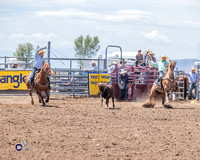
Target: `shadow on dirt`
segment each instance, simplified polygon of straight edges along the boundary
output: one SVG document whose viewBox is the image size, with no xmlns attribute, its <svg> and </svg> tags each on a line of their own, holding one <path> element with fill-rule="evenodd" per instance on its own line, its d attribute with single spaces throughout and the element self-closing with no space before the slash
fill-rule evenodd
<svg viewBox="0 0 200 160">
<path fill-rule="evenodd" d="M 194 110 L 196 108 L 171 108 L 169 109 L 182 110 Z"/>
<path fill-rule="evenodd" d="M 47 105 L 43 105 L 45 106 L 41 106 L 43 107 L 56 108 L 62 108 L 58 106 Z"/>
<path fill-rule="evenodd" d="M 106 108 L 109 110 L 120 110 L 122 108 Z"/>
</svg>

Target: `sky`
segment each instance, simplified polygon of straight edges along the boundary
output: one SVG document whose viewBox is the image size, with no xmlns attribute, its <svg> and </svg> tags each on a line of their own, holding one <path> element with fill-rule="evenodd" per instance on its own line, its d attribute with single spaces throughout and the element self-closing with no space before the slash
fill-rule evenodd
<svg viewBox="0 0 200 160">
<path fill-rule="evenodd" d="M 143 51 L 150 49 L 155 53 L 157 57 L 164 54 L 168 56 L 172 59 L 181 59 L 185 58 L 196 59 L 200 59 L 200 0 L 122 0 L 48 0 L 0 0 L 0 56 L 12 56 L 16 49 L 18 44 L 28 42 L 34 45 L 46 46 L 48 41 L 51 41 L 52 48 L 58 51 L 52 50 L 56 56 L 61 57 L 65 56 L 70 57 L 74 57 L 74 41 L 78 36 L 83 35 L 99 36 L 101 48 L 99 52 L 104 54 L 107 45 L 120 45 L 123 51 L 136 52 L 139 48 Z"/>
</svg>

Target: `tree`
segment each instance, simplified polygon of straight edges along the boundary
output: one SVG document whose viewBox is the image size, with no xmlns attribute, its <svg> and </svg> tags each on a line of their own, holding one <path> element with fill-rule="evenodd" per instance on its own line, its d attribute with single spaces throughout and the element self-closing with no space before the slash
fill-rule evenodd
<svg viewBox="0 0 200 160">
<path fill-rule="evenodd" d="M 25 57 L 23 58 L 17 58 L 18 61 L 25 61 L 26 59 L 27 63 L 29 63 L 33 54 L 33 49 L 34 51 L 33 45 L 30 43 L 28 42 L 24 44 L 19 44 L 17 50 L 16 48 L 16 52 L 14 54 L 15 57 Z"/>
<path fill-rule="evenodd" d="M 97 36 L 93 37 L 92 37 L 88 35 L 84 38 L 82 35 L 80 36 L 74 41 L 75 46 L 74 50 L 75 48 L 75 55 L 81 58 L 90 58 L 95 55 L 99 51 L 100 47 L 99 42 L 100 44 L 100 42 Z"/>
</svg>

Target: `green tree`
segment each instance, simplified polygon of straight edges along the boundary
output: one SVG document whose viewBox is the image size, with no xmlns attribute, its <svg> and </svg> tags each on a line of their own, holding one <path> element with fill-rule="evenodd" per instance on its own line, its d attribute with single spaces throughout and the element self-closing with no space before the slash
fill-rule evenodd
<svg viewBox="0 0 200 160">
<path fill-rule="evenodd" d="M 35 53 L 39 48 L 40 50 L 40 46 L 38 44 L 35 49 Z"/>
<path fill-rule="evenodd" d="M 23 58 L 19 58 L 16 60 L 21 61 L 25 61 L 26 59 L 27 63 L 29 63 L 33 54 L 33 49 L 34 51 L 33 45 L 30 43 L 28 42 L 24 44 L 19 44 L 17 50 L 16 48 L 16 52 L 14 54 L 15 57 L 25 57 Z"/>
<path fill-rule="evenodd" d="M 90 58 L 95 55 L 99 51 L 100 47 L 99 42 L 100 44 L 99 38 L 97 36 L 93 37 L 92 37 L 88 35 L 84 38 L 82 35 L 80 36 L 76 39 L 75 40 L 74 42 L 75 46 L 75 55 L 81 58 Z"/>
<path fill-rule="evenodd" d="M 90 58 L 95 55 L 99 51 L 100 47 L 99 43 L 100 43 L 98 36 L 92 37 L 88 35 L 84 38 L 82 35 L 80 36 L 76 39 L 75 40 L 74 42 L 75 46 L 75 56 L 78 56 L 80 58 Z M 78 62 L 81 67 L 83 67 L 83 63 L 81 60 Z"/>
</svg>

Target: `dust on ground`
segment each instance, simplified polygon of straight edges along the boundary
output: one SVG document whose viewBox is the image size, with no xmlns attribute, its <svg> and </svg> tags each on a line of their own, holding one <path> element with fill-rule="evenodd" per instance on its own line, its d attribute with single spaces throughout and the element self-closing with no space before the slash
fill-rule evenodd
<svg viewBox="0 0 200 160">
<path fill-rule="evenodd" d="M 188 101 L 172 102 L 173 109 L 167 109 L 163 108 L 160 102 L 153 108 L 143 108 L 142 105 L 145 102 L 116 102 L 116 109 L 106 108 L 105 99 L 103 108 L 100 106 L 101 102 L 100 98 L 81 98 L 75 99 L 65 96 L 52 96 L 47 106 L 43 107 L 39 103 L 37 97 L 34 97 L 35 105 L 30 105 L 30 96 L 9 96 L 7 97 L 0 97 L 0 137 L 1 141 L 0 154 L 0 159 L 6 160 L 7 159 L 83 159 L 174 159 L 199 159 L 200 155 L 200 104 L 191 105 Z M 28 138 L 27 146 L 31 149 L 18 151 L 15 148 L 18 143 L 18 138 Z M 110 100 L 110 107 L 112 105 Z"/>
</svg>

